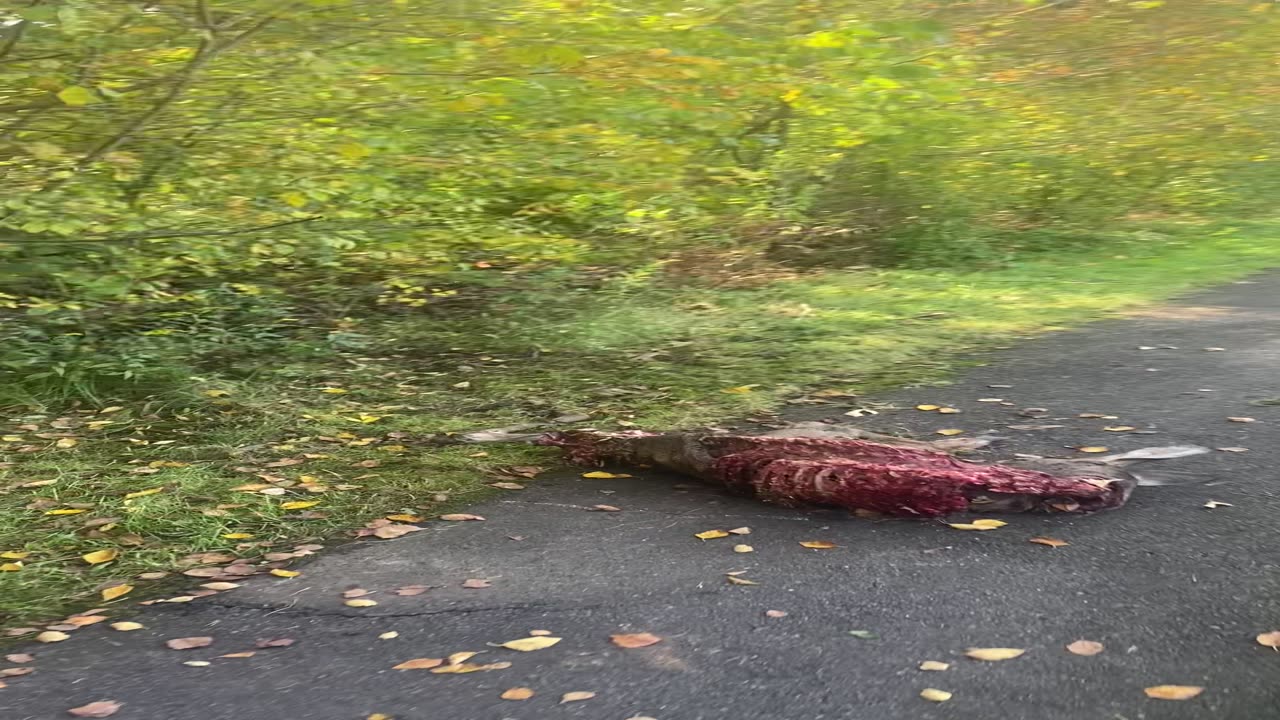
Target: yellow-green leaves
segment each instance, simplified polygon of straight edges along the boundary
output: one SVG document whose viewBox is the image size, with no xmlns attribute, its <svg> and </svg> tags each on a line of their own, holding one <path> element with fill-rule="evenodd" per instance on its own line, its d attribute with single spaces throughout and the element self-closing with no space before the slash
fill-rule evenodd
<svg viewBox="0 0 1280 720">
<path fill-rule="evenodd" d="M 548 648 L 557 644 L 563 639 L 559 637 L 537 636 L 530 637 L 504 642 L 499 646 L 512 650 L 527 652 Z"/>
<path fill-rule="evenodd" d="M 82 559 L 89 564 L 99 564 L 109 562 L 117 558 L 120 551 L 113 549 L 105 549 L 103 550 L 95 551 L 82 555 Z"/>
<path fill-rule="evenodd" d="M 996 648 L 969 648 L 965 653 L 966 656 L 973 659 L 985 661 L 999 661 L 1011 659 L 1019 657 L 1025 653 L 1026 649 L 994 647 Z"/>
<path fill-rule="evenodd" d="M 59 100 L 66 105 L 71 106 L 81 106 L 99 102 L 98 97 L 90 90 L 81 86 L 69 86 L 59 91 L 56 95 Z"/>
</svg>

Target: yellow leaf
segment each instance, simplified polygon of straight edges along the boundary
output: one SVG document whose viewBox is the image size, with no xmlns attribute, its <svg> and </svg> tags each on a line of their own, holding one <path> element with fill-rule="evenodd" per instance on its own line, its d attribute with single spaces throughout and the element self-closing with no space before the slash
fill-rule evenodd
<svg viewBox="0 0 1280 720">
<path fill-rule="evenodd" d="M 472 651 L 465 651 L 463 652 L 456 652 L 447 656 L 447 663 L 450 665 L 456 665 L 461 664 L 480 653 Z"/>
<path fill-rule="evenodd" d="M 344 394 L 348 392 L 348 390 L 342 388 L 332 387 L 327 387 L 322 389 L 321 388 L 321 392 L 329 394 Z"/>
<path fill-rule="evenodd" d="M 976 523 L 948 523 L 949 526 L 955 529 L 970 531 L 985 531 L 997 529 L 996 527 L 985 525 L 980 525 Z"/>
<path fill-rule="evenodd" d="M 30 552 L 24 551 L 7 551 L 0 554 L 0 558 L 18 560 L 26 559 L 30 554 Z"/>
<path fill-rule="evenodd" d="M 299 192 L 288 192 L 282 194 L 279 196 L 280 200 L 291 207 L 300 208 L 306 205 L 308 201 L 306 196 Z"/>
<path fill-rule="evenodd" d="M 368 716 L 365 720 L 394 720 L 394 717 L 381 713 L 375 713 Z"/>
<path fill-rule="evenodd" d="M 733 551 L 736 553 L 749 553 L 754 551 L 754 548 L 752 546 L 744 544 L 738 544 L 733 547 Z"/>
<path fill-rule="evenodd" d="M 141 629 L 144 629 L 145 626 L 140 623 L 128 621 L 110 623 L 110 627 L 115 630 L 123 632 L 133 631 Z"/>
<path fill-rule="evenodd" d="M 694 536 L 702 540 L 714 539 L 726 537 L 730 534 L 726 531 L 717 529 L 696 533 Z"/>
<path fill-rule="evenodd" d="M 921 404 L 916 406 L 916 410 L 927 411 L 935 411 L 941 408 L 940 406 L 931 404 Z"/>
<path fill-rule="evenodd" d="M 386 519 L 398 522 L 404 522 L 413 523 L 420 522 L 424 519 L 419 516 L 407 514 L 397 514 L 393 515 L 386 515 Z"/>
<path fill-rule="evenodd" d="M 937 412 L 941 414 L 958 414 L 962 412 L 960 409 L 949 407 L 940 407 Z"/>
<path fill-rule="evenodd" d="M 1109 448 L 1102 446 L 1086 446 L 1077 448 L 1079 452 L 1088 453 L 1100 453 L 1107 452 Z"/>
<path fill-rule="evenodd" d="M 340 155 L 349 160 L 359 160 L 370 155 L 373 151 L 365 145 L 358 143 L 352 142 L 339 145 L 336 149 Z"/>
<path fill-rule="evenodd" d="M 224 534 L 221 537 L 225 539 L 236 540 L 244 539 L 248 539 L 253 537 L 253 535 L 249 533 L 239 532 L 234 533 L 230 533 Z"/>
<path fill-rule="evenodd" d="M 729 533 L 739 535 L 747 535 L 751 533 L 750 528 L 745 526 L 728 530 Z"/>
<path fill-rule="evenodd" d="M 395 666 L 391 669 L 399 670 L 426 669 L 434 668 L 444 664 L 444 660 L 439 658 L 419 658 L 406 661 Z"/>
<path fill-rule="evenodd" d="M 97 96 L 89 89 L 79 86 L 69 86 L 59 91 L 56 96 L 60 101 L 69 106 L 81 106 L 98 102 Z"/>
<path fill-rule="evenodd" d="M 747 586 L 752 585 L 758 585 L 758 583 L 754 581 L 734 575 L 727 575 L 726 578 L 730 584 Z"/>
<path fill-rule="evenodd" d="M 106 549 L 92 552 L 82 555 L 82 559 L 87 563 L 92 564 L 98 564 L 112 561 L 119 555 L 118 550 L 112 549 Z"/>
<path fill-rule="evenodd" d="M 21 570 L 24 566 L 22 562 L 18 561 L 19 562 L 11 562 L 0 564 L 0 572 L 16 572 Z"/>
<path fill-rule="evenodd" d="M 1085 656 L 1092 656 L 1102 652 L 1105 648 L 1103 644 L 1095 641 L 1083 640 L 1077 640 L 1067 645 L 1066 649 L 1073 654 Z"/>
<path fill-rule="evenodd" d="M 944 671 L 950 668 L 950 664 L 938 661 L 924 661 L 919 665 L 919 669 L 923 671 Z"/>
<path fill-rule="evenodd" d="M 344 602 L 345 606 L 358 608 L 365 607 L 370 607 L 378 605 L 377 601 L 366 599 L 352 599 Z"/>
<path fill-rule="evenodd" d="M 752 392 L 754 388 L 759 387 L 758 383 L 757 384 L 745 385 L 721 389 L 721 393 L 732 394 L 746 394 Z"/>
<path fill-rule="evenodd" d="M 973 521 L 972 524 L 980 527 L 991 528 L 997 528 L 1005 526 L 1008 524 L 1007 522 L 993 519 L 979 519 Z"/>
<path fill-rule="evenodd" d="M 942 429 L 935 431 L 935 434 L 946 436 L 953 436 L 965 433 L 963 429 L 953 429 Z"/>
<path fill-rule="evenodd" d="M 1145 694 L 1150 698 L 1166 700 L 1185 700 L 1193 698 L 1202 693 L 1204 688 L 1197 686 L 1165 685 L 1144 688 Z"/>
<path fill-rule="evenodd" d="M 124 497 L 126 499 L 130 499 L 147 496 L 159 493 L 163 491 L 164 487 L 157 487 L 155 488 L 151 488 L 144 490 L 127 493 Z"/>
<path fill-rule="evenodd" d="M 1053 538 L 1045 537 L 1033 537 L 1028 542 L 1044 545 L 1055 548 L 1067 546 L 1069 543 L 1065 541 Z"/>
<path fill-rule="evenodd" d="M 87 509 L 75 508 L 66 508 L 62 509 L 57 509 L 48 511 L 43 514 L 47 515 L 68 515 L 79 514 L 87 512 Z"/>
<path fill-rule="evenodd" d="M 954 695 L 950 692 L 933 688 L 926 688 L 920 692 L 920 698 L 934 702 L 944 702 L 950 699 Z"/>
<path fill-rule="evenodd" d="M 293 501 L 280 504 L 280 508 L 284 510 L 295 510 L 309 508 L 321 503 L 318 501 Z"/>
<path fill-rule="evenodd" d="M 301 572 L 282 569 L 277 569 L 270 570 L 270 574 L 278 577 L 287 578 L 291 578 L 296 577 L 302 574 Z"/>
<path fill-rule="evenodd" d="M 379 421 L 382 416 L 378 416 L 366 414 L 362 414 L 358 416 L 359 422 L 367 424 L 373 423 Z"/>
<path fill-rule="evenodd" d="M 388 631 L 378 635 L 378 639 L 384 640 L 393 639 L 399 636 L 399 633 L 396 631 Z"/>
<path fill-rule="evenodd" d="M 976 660 L 991 661 L 998 661 L 1016 658 L 1026 653 L 1025 649 L 1009 648 L 998 648 L 969 648 L 965 653 L 966 656 Z"/>
<path fill-rule="evenodd" d="M 822 541 L 802 541 L 798 543 L 806 548 L 815 549 L 833 549 L 839 546 L 828 541 Z"/>
<path fill-rule="evenodd" d="M 131 592 L 135 588 L 130 585 L 119 585 L 107 588 L 101 591 L 101 595 L 104 601 L 110 601 L 123 596 Z"/>
<path fill-rule="evenodd" d="M 501 643 L 501 647 L 522 652 L 528 652 L 548 648 L 555 645 L 563 639 L 558 637 L 538 636 L 534 636 Z"/>
<path fill-rule="evenodd" d="M 1104 431 L 1115 432 L 1123 432 L 1135 430 L 1136 428 L 1132 426 L 1108 426 L 1103 428 Z"/>
<path fill-rule="evenodd" d="M 576 691 L 563 694 L 561 700 L 561 704 L 578 701 L 586 700 L 595 697 L 596 693 L 587 691 Z"/>
<path fill-rule="evenodd" d="M 62 449 L 66 449 L 74 447 L 78 444 L 78 440 L 74 438 L 61 438 L 55 442 L 55 447 Z"/>
<path fill-rule="evenodd" d="M 591 472 L 583 473 L 581 477 L 595 479 L 608 479 L 629 478 L 633 476 L 626 474 L 617 474 L 601 471 L 593 471 Z"/>
<path fill-rule="evenodd" d="M 501 699 L 514 701 L 525 700 L 533 697 L 535 693 L 532 689 L 525 687 L 514 687 L 505 691 L 500 695 Z"/>
<path fill-rule="evenodd" d="M 12 435 L 5 435 L 0 437 L 0 441 L 7 442 L 20 442 L 23 440 L 22 436 Z"/>
<path fill-rule="evenodd" d="M 1280 650 L 1280 630 L 1257 635 L 1256 638 L 1257 643 L 1266 647 Z"/>
<path fill-rule="evenodd" d="M 211 389 L 209 390 L 205 390 L 202 394 L 207 397 L 214 398 L 225 397 L 231 395 L 230 391 L 218 389 Z"/>
<path fill-rule="evenodd" d="M 42 643 L 50 643 L 59 642 L 67 640 L 70 636 L 64 632 L 56 631 L 44 631 L 35 636 L 35 640 Z"/>
</svg>

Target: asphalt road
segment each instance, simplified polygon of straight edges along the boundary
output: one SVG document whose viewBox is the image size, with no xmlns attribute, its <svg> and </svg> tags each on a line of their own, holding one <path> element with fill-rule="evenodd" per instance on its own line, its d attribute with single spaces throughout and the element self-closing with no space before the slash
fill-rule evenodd
<svg viewBox="0 0 1280 720">
<path fill-rule="evenodd" d="M 123 634 L 95 625 L 66 642 L 7 650 L 36 654 L 34 674 L 10 679 L 0 694 L 2 720 L 65 719 L 67 709 L 101 699 L 124 703 L 114 720 L 363 720 L 376 712 L 401 720 L 626 720 L 637 716 L 668 720 L 1267 720 L 1280 717 L 1280 654 L 1253 642 L 1259 632 L 1280 629 L 1280 406 L 1264 403 L 1280 395 L 1280 274 L 1194 296 L 1155 312 L 1028 341 L 946 387 L 906 389 L 873 399 L 881 413 L 857 421 L 869 428 L 928 437 L 937 429 L 993 430 L 1009 439 L 984 456 L 995 460 L 1016 453 L 1079 456 L 1071 447 L 1101 444 L 1117 450 L 1181 443 L 1249 449 L 1159 463 L 1166 485 L 1140 488 L 1124 509 L 1090 516 L 1008 516 L 1009 525 L 992 532 L 961 532 L 939 522 L 855 519 L 842 512 L 775 508 L 644 470 L 631 479 L 591 480 L 563 473 L 472 509 L 484 522 L 438 523 L 397 541 L 357 543 L 325 554 L 293 579 L 260 578 L 237 590 L 183 605 L 152 606 L 137 618 L 147 629 Z M 390 669 L 404 660 L 484 650 L 470 662 L 511 662 L 510 668 L 464 674 Z M 549 649 L 523 653 L 487 645 L 527 636 L 535 628 L 564 639 Z M 1182 702 L 1148 699 L 1142 688 L 1163 684 L 1204 686 L 1201 696 Z M 988 664 L 963 657 L 971 646 L 1025 648 L 1023 657 Z M 619 649 L 609 637 L 647 631 L 663 639 L 648 648 Z M 266 638 L 292 638 L 293 646 L 258 650 L 249 658 L 218 658 Z M 347 608 L 339 594 L 353 586 L 373 590 L 376 607 Z M 212 635 L 210 648 L 170 651 L 165 638 Z M 694 532 L 749 526 L 748 536 L 699 541 Z M 1102 642 L 1106 650 L 1088 658 L 1063 648 L 1079 638 Z M 964 413 L 945 416 L 913 409 L 919 402 L 955 406 Z M 499 699 L 499 693 L 520 685 L 537 693 L 524 702 Z M 940 705 L 918 697 L 929 686 L 954 693 Z M 388 590 L 419 582 L 433 589 L 403 598 Z M 846 406 L 801 411 L 805 418 L 841 415 Z M 944 673 L 917 670 L 925 659 L 952 663 Z M 1029 543 L 1037 535 L 1069 541 L 1060 549 Z M 591 699 L 560 705 L 562 693 L 595 692 Z M 758 585 L 730 585 L 725 574 L 736 571 Z M 805 549 L 806 540 L 831 540 L 836 549 Z M 1033 421 L 1016 413 L 1031 406 L 1049 410 Z M 488 588 L 463 589 L 465 579 L 488 579 Z M 1027 423 L 1063 425 L 1045 430 L 1009 429 Z M 1118 424 L 1153 433 L 1103 431 Z M 732 552 L 739 542 L 754 546 L 752 554 Z M 622 512 L 589 511 L 602 502 Z M 1209 499 L 1233 504 L 1206 510 Z"/>
</svg>

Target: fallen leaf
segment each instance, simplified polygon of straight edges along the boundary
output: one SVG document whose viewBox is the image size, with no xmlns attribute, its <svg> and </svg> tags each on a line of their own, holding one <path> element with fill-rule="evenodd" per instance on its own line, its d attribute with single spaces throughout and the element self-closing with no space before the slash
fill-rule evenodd
<svg viewBox="0 0 1280 720">
<path fill-rule="evenodd" d="M 406 514 L 394 514 L 385 516 L 386 519 L 398 522 L 413 523 L 422 522 L 424 518 L 416 515 Z"/>
<path fill-rule="evenodd" d="M 1166 700 L 1175 700 L 1179 701 L 1194 698 L 1203 692 L 1204 688 L 1197 686 L 1165 685 L 1144 688 L 1144 693 L 1150 698 Z"/>
<path fill-rule="evenodd" d="M 816 549 L 833 549 L 839 546 L 828 541 L 815 540 L 813 541 L 802 541 L 798 543 L 805 548 Z"/>
<path fill-rule="evenodd" d="M 1078 452 L 1089 453 L 1100 453 L 1107 452 L 1109 448 L 1102 446 L 1085 446 L 1077 448 Z"/>
<path fill-rule="evenodd" d="M 224 658 L 247 658 L 255 656 L 257 652 L 251 651 L 246 651 L 242 652 L 231 653 L 218 656 Z"/>
<path fill-rule="evenodd" d="M 751 392 L 754 388 L 759 387 L 759 384 L 750 384 L 721 389 L 721 393 L 732 394 L 746 394 Z"/>
<path fill-rule="evenodd" d="M 291 638 L 271 638 L 267 639 L 261 639 L 255 642 L 255 647 L 261 649 L 284 647 L 288 647 L 296 643 L 296 640 Z"/>
<path fill-rule="evenodd" d="M 61 449 L 67 449 L 77 446 L 79 441 L 74 438 L 61 438 L 55 442 L 55 447 Z"/>
<path fill-rule="evenodd" d="M 415 596 L 424 593 L 429 589 L 428 586 L 422 585 L 409 585 L 395 589 L 394 593 L 399 596 Z"/>
<path fill-rule="evenodd" d="M 522 490 L 526 487 L 518 483 L 510 482 L 496 482 L 494 483 L 490 483 L 489 486 L 500 489 L 511 490 Z"/>
<path fill-rule="evenodd" d="M 162 487 L 157 487 L 128 493 L 124 495 L 124 499 L 129 500 L 160 493 L 165 489 Z"/>
<path fill-rule="evenodd" d="M 978 531 L 995 530 L 1008 524 L 1006 522 L 992 519 L 979 519 L 969 523 L 948 523 L 949 526 L 956 529 Z"/>
<path fill-rule="evenodd" d="M 1044 545 L 1055 548 L 1061 547 L 1070 545 L 1065 541 L 1053 538 L 1045 537 L 1033 537 L 1028 542 Z"/>
<path fill-rule="evenodd" d="M 736 553 L 749 553 L 754 551 L 754 548 L 752 546 L 744 544 L 738 544 L 733 547 L 733 551 Z"/>
<path fill-rule="evenodd" d="M 83 627 L 105 621 L 107 618 L 103 616 L 94 614 L 72 616 L 62 622 L 74 628 Z M 54 627 L 53 629 L 63 629 Z"/>
<path fill-rule="evenodd" d="M 534 691 L 526 687 L 513 687 L 503 692 L 499 698 L 506 700 L 519 701 L 528 699 L 534 696 Z"/>
<path fill-rule="evenodd" d="M 1104 644 L 1095 641 L 1085 640 L 1077 640 L 1067 645 L 1066 649 L 1073 654 L 1085 656 L 1092 656 L 1101 653 L 1104 649 Z"/>
<path fill-rule="evenodd" d="M 446 660 L 447 664 L 452 665 L 456 665 L 461 664 L 480 653 L 473 651 L 464 651 L 462 652 L 456 652 L 449 655 Z"/>
<path fill-rule="evenodd" d="M 399 636 L 398 631 L 388 631 L 377 635 L 378 639 L 385 640 L 393 639 Z"/>
<path fill-rule="evenodd" d="M 481 589 L 491 587 L 491 582 L 483 579 L 467 579 L 462 583 L 462 587 L 468 589 Z"/>
<path fill-rule="evenodd" d="M 110 627 L 115 630 L 123 632 L 132 631 L 143 629 L 145 626 L 140 623 L 129 621 L 121 621 L 119 622 L 111 623 Z"/>
<path fill-rule="evenodd" d="M 1260 634 L 1255 637 L 1258 644 L 1275 649 L 1280 650 L 1280 630 Z"/>
<path fill-rule="evenodd" d="M 601 471 L 593 471 L 591 472 L 583 473 L 581 477 L 595 479 L 614 479 L 629 478 L 633 475 L 625 474 L 618 474 Z"/>
<path fill-rule="evenodd" d="M 486 519 L 482 516 L 463 513 L 455 513 L 453 514 L 447 514 L 439 516 L 439 520 L 452 521 L 482 521 Z"/>
<path fill-rule="evenodd" d="M 943 414 L 958 414 L 962 412 L 960 409 L 951 407 L 942 407 L 937 410 L 938 413 Z"/>
<path fill-rule="evenodd" d="M 296 510 L 310 508 L 321 503 L 318 501 L 293 501 L 282 503 L 279 507 L 284 510 Z"/>
<path fill-rule="evenodd" d="M 15 677 L 24 676 L 33 673 L 36 669 L 29 667 L 20 667 L 18 668 L 10 668 L 0 669 L 0 678 Z"/>
<path fill-rule="evenodd" d="M 765 611 L 765 616 L 772 618 L 782 618 L 787 616 L 789 614 L 785 611 L 777 610 L 770 609 Z"/>
<path fill-rule="evenodd" d="M 82 718 L 106 718 L 116 713 L 122 707 L 121 703 L 115 701 L 103 700 L 89 703 L 80 707 L 72 708 L 67 711 L 71 715 Z"/>
<path fill-rule="evenodd" d="M 104 601 L 110 601 L 123 596 L 131 592 L 135 586 L 127 585 L 118 585 L 101 590 L 101 596 Z"/>
<path fill-rule="evenodd" d="M 1227 417 L 1228 421 L 1239 423 L 1249 423 L 1256 422 L 1256 418 L 1246 417 Z M 1178 687 L 1176 686 L 1168 686 L 1171 687 Z"/>
<path fill-rule="evenodd" d="M 941 408 L 940 406 L 931 404 L 922 404 L 915 406 L 917 410 L 924 411 L 935 411 Z"/>
<path fill-rule="evenodd" d="M 59 642 L 67 640 L 70 636 L 64 632 L 58 631 L 44 631 L 35 636 L 35 641 L 43 643 L 50 643 Z"/>
<path fill-rule="evenodd" d="M 372 591 L 361 588 L 355 588 L 346 590 L 341 593 L 342 597 L 347 598 L 357 598 L 372 594 Z"/>
<path fill-rule="evenodd" d="M 529 652 L 548 648 L 555 645 L 563 639 L 558 637 L 538 636 L 534 636 L 500 643 L 500 646 L 509 649 L 524 652 Z"/>
<path fill-rule="evenodd" d="M 394 717 L 381 713 L 375 713 L 368 716 L 365 720 L 394 720 Z"/>
<path fill-rule="evenodd" d="M 5 658 L 8 662 L 17 663 L 26 663 L 34 661 L 34 656 L 23 653 L 11 654 L 5 656 Z"/>
<path fill-rule="evenodd" d="M 395 666 L 391 669 L 400 670 L 427 669 L 435 668 L 444 664 L 444 660 L 439 658 L 419 658 L 406 661 Z"/>
<path fill-rule="evenodd" d="M 221 581 L 217 582 L 202 583 L 200 587 L 207 589 L 218 591 L 225 591 L 241 587 L 238 583 Z"/>
<path fill-rule="evenodd" d="M 946 436 L 953 436 L 963 434 L 965 431 L 962 429 L 949 428 L 947 429 L 942 429 L 935 431 L 935 434 Z"/>
<path fill-rule="evenodd" d="M 716 529 L 714 530 L 710 530 L 697 533 L 694 536 L 702 540 L 714 539 L 726 537 L 730 534 L 723 530 Z"/>
<path fill-rule="evenodd" d="M 248 539 L 253 537 L 253 535 L 249 533 L 230 533 L 224 534 L 221 537 L 225 539 L 235 540 L 244 539 Z"/>
<path fill-rule="evenodd" d="M 610 636 L 611 642 L 618 647 L 630 649 L 646 647 L 661 642 L 662 638 L 650 633 L 634 633 L 630 634 L 616 634 Z"/>
<path fill-rule="evenodd" d="M 166 646 L 175 650 L 183 650 L 207 647 L 213 643 L 213 638 L 206 636 L 199 636 L 195 637 L 176 638 L 165 641 Z"/>
<path fill-rule="evenodd" d="M 920 692 L 920 697 L 926 700 L 934 702 L 944 702 L 949 700 L 954 695 L 950 692 L 934 688 L 926 688 Z"/>
<path fill-rule="evenodd" d="M 44 514 L 54 516 L 79 514 L 87 512 L 89 510 L 82 508 L 63 508 L 61 509 L 56 509 L 45 512 Z"/>
<path fill-rule="evenodd" d="M 0 564 L 0 572 L 17 572 L 23 569 L 24 566 L 22 562 L 18 561 L 19 562 L 11 562 Z"/>
<path fill-rule="evenodd" d="M 944 671 L 949 669 L 950 665 L 951 664 L 943 662 L 930 660 L 922 662 L 918 667 L 919 670 L 926 671 Z"/>
<path fill-rule="evenodd" d="M 750 527 L 741 527 L 728 530 L 729 533 L 737 535 L 747 535 L 751 533 Z"/>
<path fill-rule="evenodd" d="M 352 599 L 344 601 L 344 605 L 350 607 L 357 608 L 370 607 L 378 605 L 376 601 L 368 599 Z"/>
<path fill-rule="evenodd" d="M 586 691 L 577 691 L 566 693 L 562 696 L 560 704 L 585 700 L 595 697 L 597 693 Z"/>
<path fill-rule="evenodd" d="M 1220 447 L 1215 449 L 1223 452 L 1240 453 L 1249 451 L 1249 449 L 1245 447 Z"/>
<path fill-rule="evenodd" d="M 270 569 L 270 574 L 278 577 L 287 578 L 291 578 L 299 576 L 303 573 L 300 572 L 276 568 L 271 570 Z"/>
<path fill-rule="evenodd" d="M 88 553 L 81 556 L 86 563 L 93 564 L 99 564 L 112 561 L 117 558 L 119 551 L 114 549 L 108 549 L 106 550 L 101 550 Z"/>
<path fill-rule="evenodd" d="M 1103 428 L 1104 431 L 1115 432 L 1122 432 L 1131 431 L 1136 429 L 1136 427 L 1130 426 L 1108 426 Z"/>
<path fill-rule="evenodd" d="M 847 632 L 849 635 L 859 639 L 878 639 L 878 635 L 872 631 L 866 630 L 851 630 Z"/>
<path fill-rule="evenodd" d="M 1234 504 L 1213 500 L 1204 503 L 1203 507 L 1210 509 L 1215 509 L 1219 507 L 1234 507 Z"/>
<path fill-rule="evenodd" d="M 620 512 L 623 510 L 615 506 L 600 504 L 594 505 L 591 509 L 595 511 L 606 512 Z"/>
<path fill-rule="evenodd" d="M 976 660 L 991 661 L 998 661 L 1016 658 L 1027 652 L 1023 649 L 1011 648 L 998 648 L 969 648 L 965 653 L 966 656 Z"/>
<path fill-rule="evenodd" d="M 553 634 L 550 630 L 537 629 L 534 630 L 530 630 L 529 633 L 530 636 L 548 636 Z"/>
<path fill-rule="evenodd" d="M 472 664 L 464 663 L 447 665 L 431 669 L 430 672 L 434 674 L 459 674 L 483 671 L 506 669 L 511 667 L 512 663 L 508 662 L 497 662 L 488 664 Z"/>
<path fill-rule="evenodd" d="M 727 575 L 726 578 L 730 584 L 739 585 L 758 585 L 758 583 L 754 581 L 734 575 Z"/>
<path fill-rule="evenodd" d="M 187 666 L 198 667 L 206 667 L 211 665 L 212 663 L 208 661 L 184 661 L 183 664 Z"/>
<path fill-rule="evenodd" d="M 389 524 L 372 529 L 371 534 L 382 539 L 392 539 L 401 537 L 404 535 L 422 530 L 422 528 L 414 525 L 398 524 Z"/>
<path fill-rule="evenodd" d="M 21 551 L 9 551 L 0 553 L 0 558 L 16 560 L 23 560 L 30 556 L 31 552 Z"/>
</svg>

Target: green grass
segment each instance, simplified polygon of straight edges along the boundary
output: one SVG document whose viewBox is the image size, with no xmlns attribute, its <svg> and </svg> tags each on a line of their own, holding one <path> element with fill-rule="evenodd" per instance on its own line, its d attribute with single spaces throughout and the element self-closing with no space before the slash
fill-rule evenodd
<svg viewBox="0 0 1280 720">
<path fill-rule="evenodd" d="M 26 552 L 21 570 L 0 573 L 0 619 L 13 625 L 99 602 L 101 589 L 125 581 L 138 587 L 122 603 L 150 595 L 169 581 L 136 580 L 139 573 L 179 571 L 190 553 L 215 551 L 250 557 L 336 536 L 389 513 L 430 516 L 480 497 L 506 466 L 554 464 L 546 450 L 517 446 L 440 447 L 419 443 L 426 434 L 541 420 L 567 413 L 590 412 L 592 427 L 685 427 L 773 408 L 783 399 L 811 388 L 863 392 L 894 383 L 939 381 L 966 351 L 1107 315 L 1280 263 L 1280 225 L 1261 223 L 1233 228 L 1184 226 L 1054 255 L 1046 254 L 975 271 L 903 270 L 830 272 L 742 290 L 648 288 L 550 296 L 516 296 L 500 310 L 448 320 L 364 318 L 353 329 L 367 339 L 363 350 L 275 364 L 250 375 L 193 377 L 186 392 L 120 408 L 15 413 L 2 432 L 19 438 L 0 443 L 0 552 Z M 114 562 L 90 566 L 79 556 L 101 548 L 121 551 Z M 286 492 L 275 496 L 235 489 L 250 483 L 275 484 Z M 314 507 L 291 511 L 280 507 L 288 502 L 318 501 Z M 56 448 L 58 434 L 75 435 L 75 447 Z M 294 466 L 266 467 L 286 457 L 304 460 Z M 125 494 L 153 488 L 161 491 L 129 500 Z M 84 509 L 83 514 L 49 515 L 56 509 Z"/>
</svg>

